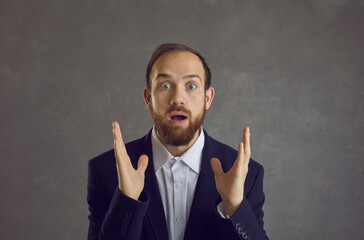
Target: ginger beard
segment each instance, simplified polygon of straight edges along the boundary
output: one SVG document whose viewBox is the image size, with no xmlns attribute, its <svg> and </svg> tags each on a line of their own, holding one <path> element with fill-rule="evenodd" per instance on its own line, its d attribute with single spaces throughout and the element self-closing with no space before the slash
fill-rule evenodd
<svg viewBox="0 0 364 240">
<path fill-rule="evenodd" d="M 163 143 L 167 145 L 176 146 L 180 146 L 187 145 L 193 138 L 196 132 L 196 131 L 200 131 L 202 123 L 203 123 L 206 112 L 206 105 L 204 105 L 202 112 L 194 118 L 192 118 L 192 113 L 187 109 L 181 106 L 171 106 L 168 110 L 164 115 L 157 114 L 154 110 L 152 104 L 150 106 L 150 112 L 154 121 L 157 134 Z M 167 122 L 167 115 L 173 111 L 182 111 L 187 114 L 188 120 L 188 127 L 182 126 L 174 126 Z"/>
</svg>

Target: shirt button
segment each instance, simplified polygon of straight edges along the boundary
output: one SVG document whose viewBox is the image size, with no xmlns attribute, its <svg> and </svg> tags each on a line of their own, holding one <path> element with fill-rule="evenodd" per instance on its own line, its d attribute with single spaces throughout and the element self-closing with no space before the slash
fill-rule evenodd
<svg viewBox="0 0 364 240">
<path fill-rule="evenodd" d="M 174 186 L 178 189 L 182 188 L 181 187 L 181 184 L 178 183 Z"/>
<path fill-rule="evenodd" d="M 182 217 L 178 216 L 177 218 L 176 216 L 176 220 L 177 222 L 181 222 L 182 221 Z"/>
</svg>

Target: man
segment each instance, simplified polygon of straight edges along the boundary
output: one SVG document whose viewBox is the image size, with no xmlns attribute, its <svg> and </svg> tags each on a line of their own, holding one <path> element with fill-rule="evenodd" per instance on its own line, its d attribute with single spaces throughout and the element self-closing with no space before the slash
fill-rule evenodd
<svg viewBox="0 0 364 240">
<path fill-rule="evenodd" d="M 154 120 L 154 128 L 144 137 L 124 145 L 118 122 L 113 122 L 114 149 L 104 153 L 89 161 L 88 193 L 87 197 L 90 214 L 88 239 L 171 239 L 175 240 L 188 239 L 268 239 L 263 228 L 263 213 L 262 208 L 265 198 L 263 191 L 263 167 L 250 158 L 250 132 L 247 126 L 243 132 L 243 140 L 239 145 L 239 152 L 211 138 L 201 127 L 207 110 L 211 105 L 214 95 L 214 90 L 211 86 L 211 73 L 204 58 L 195 50 L 180 44 L 163 44 L 155 50 L 148 65 L 146 74 L 147 84 L 143 94 L 145 102 Z"/>
</svg>

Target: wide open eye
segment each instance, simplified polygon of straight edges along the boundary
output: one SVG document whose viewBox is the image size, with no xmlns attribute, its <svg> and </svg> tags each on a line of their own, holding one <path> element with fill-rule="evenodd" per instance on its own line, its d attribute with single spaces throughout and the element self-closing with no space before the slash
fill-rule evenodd
<svg viewBox="0 0 364 240">
<path fill-rule="evenodd" d="M 192 83 L 189 83 L 187 86 L 187 88 L 192 90 L 196 88 L 197 87 L 196 84 Z"/>
<path fill-rule="evenodd" d="M 163 83 L 161 86 L 162 89 L 169 89 L 171 87 L 169 83 Z"/>
</svg>

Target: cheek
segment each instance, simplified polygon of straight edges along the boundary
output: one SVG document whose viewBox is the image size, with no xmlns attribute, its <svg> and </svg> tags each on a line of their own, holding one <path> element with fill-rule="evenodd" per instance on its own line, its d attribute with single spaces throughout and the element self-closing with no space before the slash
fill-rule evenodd
<svg viewBox="0 0 364 240">
<path fill-rule="evenodd" d="M 151 98 L 151 104 L 153 107 L 155 111 L 161 111 L 165 106 L 166 104 L 167 106 L 168 102 L 165 96 L 163 96 L 157 95 L 159 96 L 155 96 Z"/>
<path fill-rule="evenodd" d="M 206 104 L 205 98 L 201 98 L 200 96 L 196 99 L 195 100 L 193 104 L 191 104 L 191 112 L 192 110 L 195 114 L 196 115 L 200 114 L 205 108 Z"/>
</svg>

